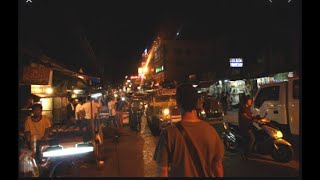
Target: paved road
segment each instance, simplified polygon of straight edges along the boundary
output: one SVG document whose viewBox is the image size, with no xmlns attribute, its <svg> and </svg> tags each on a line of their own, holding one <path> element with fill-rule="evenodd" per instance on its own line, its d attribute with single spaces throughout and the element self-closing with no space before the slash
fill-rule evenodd
<svg viewBox="0 0 320 180">
<path fill-rule="evenodd" d="M 111 129 L 105 128 L 105 139 L 102 151 L 103 156 L 102 157 L 105 162 L 103 167 L 98 168 L 94 162 L 85 161 L 80 163 L 80 176 L 83 177 L 156 177 L 156 164 L 152 159 L 155 147 L 159 137 L 154 137 L 149 130 L 145 117 L 142 118 L 142 128 L 140 133 L 137 133 L 131 130 L 126 126 L 122 129 L 120 138 L 118 143 L 115 143 L 112 139 L 112 134 Z M 225 177 L 294 177 L 299 175 L 299 165 L 298 161 L 292 161 L 289 163 L 279 163 L 275 162 L 268 156 L 259 156 L 247 160 L 243 160 L 238 153 L 233 153 L 226 151 L 223 163 L 224 165 Z"/>
</svg>

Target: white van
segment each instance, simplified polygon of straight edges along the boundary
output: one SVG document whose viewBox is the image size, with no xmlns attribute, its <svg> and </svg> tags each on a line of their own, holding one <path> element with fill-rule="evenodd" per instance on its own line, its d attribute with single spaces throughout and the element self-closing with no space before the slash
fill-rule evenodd
<svg viewBox="0 0 320 180">
<path fill-rule="evenodd" d="M 252 112 L 254 112 L 254 114 L 258 114 L 262 117 L 266 112 L 268 113 L 267 118 L 274 122 L 278 123 L 280 127 L 290 131 L 292 135 L 299 135 L 299 129 L 300 119 L 299 113 L 300 109 L 299 104 L 299 94 L 300 96 L 299 88 L 300 79 L 297 77 L 294 78 L 289 78 L 289 80 L 285 82 L 281 82 L 273 83 L 261 86 L 255 96 L 252 108 Z"/>
</svg>

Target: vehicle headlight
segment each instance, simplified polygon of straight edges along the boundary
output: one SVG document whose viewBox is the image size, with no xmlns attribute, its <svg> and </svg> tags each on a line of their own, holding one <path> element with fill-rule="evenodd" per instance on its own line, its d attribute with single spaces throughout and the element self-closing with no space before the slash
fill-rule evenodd
<svg viewBox="0 0 320 180">
<path fill-rule="evenodd" d="M 167 108 L 163 110 L 163 115 L 167 116 L 168 114 L 169 116 L 170 112 L 168 108 Z"/>
<path fill-rule="evenodd" d="M 276 134 L 277 139 L 278 138 L 282 138 L 283 136 L 282 132 L 281 131 L 277 131 Z"/>
<path fill-rule="evenodd" d="M 205 112 L 205 110 L 201 110 L 201 114 L 203 115 L 207 114 Z"/>
</svg>

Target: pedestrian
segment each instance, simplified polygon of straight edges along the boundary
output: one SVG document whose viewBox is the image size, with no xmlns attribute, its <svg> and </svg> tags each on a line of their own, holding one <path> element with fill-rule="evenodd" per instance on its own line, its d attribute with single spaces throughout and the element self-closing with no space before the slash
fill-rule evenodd
<svg viewBox="0 0 320 180">
<path fill-rule="evenodd" d="M 84 111 L 81 111 L 81 108 L 84 103 L 84 98 L 82 97 L 78 99 L 79 101 L 75 108 L 75 118 L 77 126 L 79 127 L 81 132 L 84 133 L 82 132 L 83 128 L 83 124 L 86 123 L 82 121 L 86 121 L 84 119 L 85 116 Z"/>
<path fill-rule="evenodd" d="M 89 95 L 87 98 L 87 102 L 82 105 L 80 109 L 84 115 L 84 127 L 83 131 L 85 132 L 83 138 L 84 142 L 88 142 L 93 136 L 94 134 L 94 121 L 97 116 L 98 116 L 100 105 L 96 102 L 94 100 L 93 101 Z"/>
<path fill-rule="evenodd" d="M 245 98 L 244 105 L 240 106 L 239 109 L 239 124 L 240 132 L 245 139 L 247 139 L 247 146 L 246 146 L 244 154 L 245 158 L 247 158 L 251 153 L 255 140 L 255 136 L 253 132 L 253 127 L 252 123 L 255 119 L 256 116 L 253 115 L 250 109 L 250 108 L 252 104 L 252 100 L 250 96 L 245 96 Z"/>
<path fill-rule="evenodd" d="M 33 150 L 35 149 L 37 150 L 32 153 L 37 153 L 33 155 L 39 156 L 39 143 L 41 140 L 45 140 L 47 139 L 49 135 L 49 131 L 51 126 L 51 122 L 47 116 L 43 115 L 42 114 L 42 105 L 40 104 L 34 104 L 32 107 L 33 116 L 28 116 L 25 122 L 24 126 L 24 130 L 25 134 L 26 144 L 25 144 L 28 148 Z M 36 144 L 36 146 L 33 145 Z"/>
<path fill-rule="evenodd" d="M 66 124 L 69 125 L 74 123 L 75 121 L 75 107 L 76 103 L 74 98 L 73 98 L 68 102 L 67 109 L 67 120 Z"/>
<path fill-rule="evenodd" d="M 216 130 L 207 123 L 199 119 L 196 112 L 196 109 L 198 98 L 197 90 L 190 84 L 181 84 L 176 91 L 176 97 L 177 105 L 181 113 L 181 121 L 168 127 L 162 131 L 153 158 L 156 162 L 158 166 L 158 175 L 162 177 L 223 177 L 223 168 L 222 161 L 224 154 L 224 147 Z"/>
</svg>

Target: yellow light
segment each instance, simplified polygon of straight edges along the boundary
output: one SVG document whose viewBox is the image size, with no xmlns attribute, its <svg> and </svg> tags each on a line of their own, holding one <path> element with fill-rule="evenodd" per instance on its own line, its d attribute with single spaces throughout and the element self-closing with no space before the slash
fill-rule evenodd
<svg viewBox="0 0 320 180">
<path fill-rule="evenodd" d="M 163 110 L 163 114 L 165 115 L 169 115 L 170 113 L 169 109 L 167 108 Z"/>
<path fill-rule="evenodd" d="M 148 67 L 144 67 L 144 73 L 148 73 L 148 69 L 149 71 Z"/>
<path fill-rule="evenodd" d="M 52 94 L 53 92 L 53 88 L 49 87 L 45 89 L 46 94 Z"/>
<path fill-rule="evenodd" d="M 52 110 L 52 106 L 53 102 L 52 104 L 52 98 L 41 98 L 40 101 L 44 111 L 48 110 Z"/>
<path fill-rule="evenodd" d="M 79 77 L 77 78 L 84 79 L 84 77 L 80 75 L 77 76 Z"/>
<path fill-rule="evenodd" d="M 277 131 L 277 138 L 282 138 L 283 136 L 282 132 L 281 131 Z"/>
</svg>

